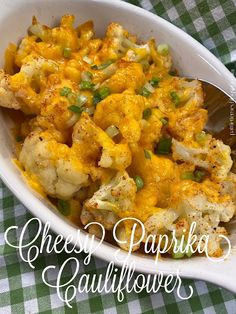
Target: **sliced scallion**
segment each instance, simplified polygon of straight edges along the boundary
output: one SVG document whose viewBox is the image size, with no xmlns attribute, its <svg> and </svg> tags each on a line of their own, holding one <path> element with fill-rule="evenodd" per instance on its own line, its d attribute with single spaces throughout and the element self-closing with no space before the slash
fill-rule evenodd
<svg viewBox="0 0 236 314">
<path fill-rule="evenodd" d="M 149 117 L 151 116 L 152 112 L 151 108 L 146 108 L 143 112 L 143 119 L 148 120 Z"/>
<path fill-rule="evenodd" d="M 93 105 L 95 106 L 102 100 L 100 96 L 99 92 L 95 92 L 97 93 L 94 93 L 93 100 Z"/>
<path fill-rule="evenodd" d="M 72 92 L 71 88 L 67 87 L 63 87 L 60 91 L 60 95 L 63 96 L 67 96 Z"/>
<path fill-rule="evenodd" d="M 93 74 L 91 72 L 87 71 L 83 71 L 81 74 L 81 77 L 82 81 L 91 81 L 93 77 Z"/>
<path fill-rule="evenodd" d="M 175 105 L 175 107 L 178 107 L 180 102 L 180 98 L 178 94 L 174 91 L 171 91 L 170 94 L 169 94 L 172 101 Z"/>
<path fill-rule="evenodd" d="M 81 114 L 83 110 L 80 106 L 72 105 L 68 107 L 68 109 L 75 113 L 80 114 Z"/>
<path fill-rule="evenodd" d="M 164 56 L 166 56 L 169 52 L 169 46 L 166 44 L 159 44 L 157 48 L 158 53 Z"/>
<path fill-rule="evenodd" d="M 190 255 L 191 251 L 190 253 L 186 248 L 187 243 L 184 241 L 182 246 L 182 242 L 179 240 L 177 240 L 177 244 L 175 248 L 176 248 L 176 252 L 173 251 L 172 256 L 172 257 L 176 259 L 180 259 L 184 257 L 186 254 L 189 258 L 192 254 Z"/>
<path fill-rule="evenodd" d="M 93 65 L 92 64 L 91 69 L 97 70 L 101 70 L 106 68 L 112 64 L 114 62 L 112 61 L 107 61 L 107 62 L 100 65 Z"/>
<path fill-rule="evenodd" d="M 155 90 L 152 84 L 148 82 L 146 82 L 144 86 L 144 88 L 148 90 L 150 93 L 154 93 Z"/>
<path fill-rule="evenodd" d="M 79 86 L 81 90 L 89 90 L 93 89 L 94 85 L 92 82 L 84 80 L 81 81 Z"/>
<path fill-rule="evenodd" d="M 168 119 L 166 118 L 162 118 L 164 117 L 160 118 L 160 120 L 164 126 L 168 124 Z"/>
<path fill-rule="evenodd" d="M 67 47 L 66 46 L 63 50 L 63 56 L 66 58 L 70 58 L 71 56 L 72 51 L 71 48 Z"/>
<path fill-rule="evenodd" d="M 137 187 L 138 192 L 140 190 L 144 187 L 144 183 L 141 177 L 139 176 L 135 176 L 134 179 L 135 183 Z"/>
<path fill-rule="evenodd" d="M 147 159 L 151 159 L 151 152 L 145 149 L 144 152 L 145 158 Z"/>
<path fill-rule="evenodd" d="M 108 127 L 105 131 L 109 136 L 110 137 L 112 138 L 119 134 L 119 129 L 114 125 L 112 125 Z"/>
<path fill-rule="evenodd" d="M 152 77 L 151 81 L 150 79 L 150 84 L 154 87 L 158 86 L 158 85 L 160 81 L 160 79 L 156 77 Z"/>
<path fill-rule="evenodd" d="M 196 133 L 195 136 L 196 141 L 200 144 L 203 144 L 206 140 L 208 136 L 203 130 L 202 132 Z"/>
<path fill-rule="evenodd" d="M 202 181 L 206 175 L 206 173 L 204 171 L 198 170 L 193 171 L 195 172 L 191 171 L 187 171 L 181 174 L 180 178 L 183 180 L 191 180 L 197 182 L 202 182 Z"/>
<path fill-rule="evenodd" d="M 62 200 L 59 199 L 57 203 L 57 207 L 60 212 L 65 216 L 71 215 L 70 214 L 70 205 L 68 201 Z"/>
<path fill-rule="evenodd" d="M 110 89 L 107 87 L 103 87 L 99 89 L 99 94 L 102 100 L 106 98 L 106 97 L 110 95 Z"/>
<path fill-rule="evenodd" d="M 156 153 L 159 154 L 164 155 L 168 155 L 170 152 L 172 143 L 172 139 L 171 138 L 163 137 L 159 140 L 156 150 Z"/>
<path fill-rule="evenodd" d="M 76 103 L 75 104 L 79 106 L 83 106 L 87 101 L 88 99 L 85 95 L 79 94 L 76 96 Z"/>
<path fill-rule="evenodd" d="M 92 64 L 93 62 L 88 56 L 84 56 L 83 59 L 83 61 L 87 63 L 88 64 Z"/>
<path fill-rule="evenodd" d="M 96 106 L 100 101 L 104 99 L 108 96 L 110 95 L 110 89 L 107 87 L 103 87 L 99 89 L 94 93 L 93 100 L 93 105 L 95 105 Z"/>
<path fill-rule="evenodd" d="M 182 173 L 180 177 L 182 180 L 190 180 L 194 181 L 195 179 L 194 173 L 191 171 L 187 171 L 183 173 Z"/>
<path fill-rule="evenodd" d="M 93 107 L 89 107 L 84 109 L 84 110 L 87 114 L 91 116 L 92 115 L 94 114 L 95 109 L 94 105 Z"/>
<path fill-rule="evenodd" d="M 202 182 L 202 181 L 206 175 L 207 174 L 203 171 L 199 170 L 195 170 L 194 174 L 195 176 L 195 181 L 198 182 Z"/>
<path fill-rule="evenodd" d="M 151 94 L 151 92 L 144 86 L 141 90 L 140 94 L 145 97 L 149 97 Z"/>
</svg>

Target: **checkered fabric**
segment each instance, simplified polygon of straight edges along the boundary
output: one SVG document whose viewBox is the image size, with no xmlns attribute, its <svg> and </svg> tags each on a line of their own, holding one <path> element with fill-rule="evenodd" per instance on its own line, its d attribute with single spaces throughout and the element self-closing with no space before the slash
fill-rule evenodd
<svg viewBox="0 0 236 314">
<path fill-rule="evenodd" d="M 4 243 L 4 231 L 12 225 L 23 226 L 31 216 L 29 212 L 19 202 L 5 186 L 0 181 L 0 314 L 20 313 L 54 313 L 58 314 L 65 313 L 103 313 L 108 314 L 123 313 L 150 313 L 167 313 L 171 314 L 186 313 L 203 313 L 208 314 L 223 313 L 236 314 L 236 296 L 231 293 L 212 284 L 196 280 L 183 280 L 182 295 L 187 294 L 189 284 L 194 288 L 194 293 L 191 299 L 186 301 L 180 300 L 176 293 L 168 294 L 163 290 L 155 294 L 150 294 L 143 292 L 139 294 L 134 293 L 125 293 L 125 298 L 120 304 L 117 300 L 116 295 L 112 294 L 84 293 L 77 295 L 77 299 L 72 304 L 74 308 L 70 309 L 59 300 L 55 290 L 46 286 L 42 281 L 41 274 L 43 269 L 48 265 L 53 264 L 59 267 L 69 257 L 65 253 L 59 254 L 41 254 L 35 263 L 34 271 L 25 263 L 21 259 L 18 252 Z M 222 0 L 200 1 L 186 0 L 182 1 L 176 0 L 159 1 L 155 0 L 133 0 L 128 2 L 138 5 L 157 14 L 170 21 L 190 34 L 202 43 L 226 64 L 228 68 L 236 71 L 236 0 Z M 107 263 L 98 259 L 93 258 L 89 266 L 84 266 L 80 269 L 80 273 L 99 274 L 105 274 Z M 69 265 L 63 279 L 68 280 L 74 272 L 73 265 Z M 56 281 L 55 272 L 48 272 L 48 279 L 53 285 Z M 34 228 L 32 227 L 26 235 L 27 241 L 34 238 Z M 21 229 L 16 235 L 12 234 L 12 242 L 16 240 Z M 78 257 L 84 259 L 84 254 Z M 74 284 L 76 285 L 76 278 Z"/>
<path fill-rule="evenodd" d="M 127 2 L 140 6 L 160 16 L 174 24 L 189 34 L 200 42 L 214 54 L 234 73 L 236 73 L 236 0 L 211 0 L 207 1 L 195 0 L 167 0 L 163 1 L 155 0 L 132 0 Z"/>
</svg>

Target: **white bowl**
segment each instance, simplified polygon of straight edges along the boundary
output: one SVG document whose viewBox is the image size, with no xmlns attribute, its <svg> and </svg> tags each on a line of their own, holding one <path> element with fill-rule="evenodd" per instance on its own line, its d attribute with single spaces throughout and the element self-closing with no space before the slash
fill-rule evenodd
<svg viewBox="0 0 236 314">
<path fill-rule="evenodd" d="M 3 60 L 4 51 L 10 41 L 16 42 L 25 35 L 33 15 L 37 16 L 42 23 L 51 24 L 58 22 L 59 17 L 66 13 L 71 13 L 75 15 L 78 23 L 91 19 L 95 22 L 95 27 L 98 35 L 103 34 L 108 23 L 112 21 L 118 21 L 141 39 L 147 39 L 153 35 L 160 42 L 164 42 L 170 45 L 175 65 L 184 75 L 198 77 L 209 81 L 219 86 L 235 98 L 232 94 L 233 88 L 236 84 L 236 80 L 233 76 L 220 61 L 205 48 L 195 40 L 181 30 L 157 16 L 144 10 L 121 1 L 97 0 L 88 1 L 84 0 L 16 0 L 12 1 L 2 0 L 0 4 L 0 37 L 1 41 L 0 52 L 0 60 Z M 12 139 L 7 118 L 0 112 L 0 138 L 1 146 L 0 159 L 1 177 L 5 183 L 16 196 L 32 213 L 44 222 L 48 221 L 53 231 L 67 237 L 70 233 L 76 240 L 77 228 L 68 222 L 57 212 L 51 208 L 33 191 L 25 184 L 19 171 L 12 162 Z M 178 268 L 181 276 L 206 280 L 217 284 L 236 292 L 236 241 L 232 235 L 232 244 L 233 248 L 230 257 L 222 263 L 213 263 L 203 256 L 179 261 L 170 259 L 158 262 L 158 266 L 153 262 L 153 258 L 136 254 L 132 255 L 128 262 L 135 262 L 136 270 L 145 273 L 155 273 L 160 270 L 165 274 L 175 273 Z M 108 261 L 112 260 L 117 263 L 114 254 L 117 248 L 104 242 L 94 255 Z M 80 240 L 84 243 L 86 233 L 81 233 Z M 236 226 L 231 227 L 235 235 Z M 122 252 L 123 259 L 127 253 Z"/>
</svg>

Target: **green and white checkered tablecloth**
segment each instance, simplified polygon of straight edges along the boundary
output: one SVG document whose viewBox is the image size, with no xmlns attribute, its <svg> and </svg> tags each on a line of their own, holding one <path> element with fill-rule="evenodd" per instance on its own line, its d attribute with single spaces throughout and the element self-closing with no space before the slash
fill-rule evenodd
<svg viewBox="0 0 236 314">
<path fill-rule="evenodd" d="M 42 271 L 47 265 L 54 264 L 59 267 L 68 257 L 67 253 L 57 254 L 41 254 L 35 263 L 34 271 L 25 263 L 21 259 L 18 252 L 4 243 L 4 231 L 12 225 L 23 226 L 32 215 L 27 211 L 4 185 L 0 182 L 0 314 L 19 313 L 80 313 L 84 314 L 91 313 L 104 313 L 108 314 L 119 313 L 167 313 L 171 314 L 184 313 L 203 313 L 207 314 L 220 313 L 236 314 L 236 296 L 231 293 L 212 284 L 196 280 L 183 280 L 182 296 L 187 291 L 190 283 L 194 289 L 192 298 L 186 301 L 180 300 L 176 293 L 168 294 L 162 290 L 155 294 L 143 292 L 139 294 L 134 293 L 126 293 L 123 301 L 119 303 L 114 294 L 83 293 L 79 294 L 71 309 L 65 306 L 58 298 L 55 290 L 46 286 L 42 281 L 41 275 Z M 151 11 L 170 21 L 193 36 L 202 43 L 225 63 L 227 67 L 236 73 L 236 0 L 211 0 L 205 1 L 195 0 L 168 0 L 164 1 L 154 0 L 132 0 L 127 1 Z M 94 258 L 90 264 L 81 268 L 80 273 L 99 274 L 105 274 L 107 263 L 98 259 Z M 73 265 L 69 265 L 65 277 L 66 281 L 74 273 Z M 47 275 L 51 283 L 55 283 L 56 278 L 55 273 L 51 272 Z M 26 236 L 29 240 L 34 238 L 34 228 L 32 227 Z M 16 233 L 15 241 L 20 234 Z M 81 260 L 85 257 L 81 255 Z"/>
</svg>

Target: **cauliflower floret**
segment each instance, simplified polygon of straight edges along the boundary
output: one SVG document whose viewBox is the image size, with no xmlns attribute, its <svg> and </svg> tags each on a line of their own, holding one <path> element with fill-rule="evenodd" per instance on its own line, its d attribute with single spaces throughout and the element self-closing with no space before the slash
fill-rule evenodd
<svg viewBox="0 0 236 314">
<path fill-rule="evenodd" d="M 157 234 L 164 233 L 168 231 L 172 231 L 174 228 L 174 223 L 175 221 L 178 217 L 179 216 L 177 212 L 172 209 L 166 209 L 156 208 L 156 213 L 152 215 L 145 221 L 144 225 L 147 232 L 153 234 Z"/>
<path fill-rule="evenodd" d="M 167 77 L 159 82 L 159 87 L 155 89 L 151 96 L 149 97 L 152 107 L 158 106 L 161 111 L 168 119 L 168 123 L 167 128 L 171 135 L 179 139 L 188 139 L 193 137 L 195 133 L 201 132 L 206 123 L 207 117 L 207 111 L 202 108 L 204 101 L 202 87 L 199 81 L 194 80 L 190 82 L 183 78 L 172 77 L 172 78 Z"/>
<path fill-rule="evenodd" d="M 147 63 L 150 55 L 150 48 L 148 44 L 140 45 L 135 44 L 130 46 L 133 48 L 128 49 L 125 56 L 121 59 L 125 61 L 138 62 L 144 62 L 145 59 Z"/>
<path fill-rule="evenodd" d="M 235 205 L 229 195 L 221 195 L 220 191 L 220 187 L 221 186 L 206 179 L 203 183 L 199 183 L 187 180 L 183 180 L 178 184 L 172 187 L 172 192 L 171 207 L 177 210 L 179 214 L 185 216 L 189 224 L 196 222 L 196 227 L 195 234 L 199 236 L 199 238 L 203 235 L 210 235 L 208 251 L 210 256 L 218 256 L 222 255 L 222 251 L 220 247 L 220 241 L 219 234 L 226 234 L 226 230 L 222 227 L 218 226 L 220 222 L 228 222 L 233 217 L 235 210 Z"/>
<path fill-rule="evenodd" d="M 125 143 L 115 144 L 113 140 L 101 129 L 96 125 L 86 113 L 83 113 L 80 119 L 74 127 L 73 136 L 73 142 L 77 144 L 77 148 L 86 159 L 93 161 L 98 161 L 98 165 L 104 168 L 109 168 L 119 170 L 124 170 L 130 165 L 131 161 L 131 153 L 128 144 Z"/>
<path fill-rule="evenodd" d="M 156 43 L 154 39 L 151 39 L 148 43 L 150 50 L 150 56 L 153 62 L 153 65 L 151 65 L 150 70 L 151 72 L 153 66 L 156 75 L 161 76 L 168 73 L 170 71 L 172 64 L 172 60 L 171 55 L 169 52 L 169 50 L 167 53 L 163 54 L 158 53 L 156 46 Z"/>
<path fill-rule="evenodd" d="M 185 108 L 185 110 L 189 110 L 198 109 L 202 107 L 204 102 L 203 93 L 201 82 L 194 80 L 190 82 L 184 78 L 176 77 L 167 77 L 160 81 L 158 86 L 149 98 L 155 108 L 157 104 L 161 111 L 166 114 L 173 112 L 177 113 L 181 108 Z"/>
<path fill-rule="evenodd" d="M 135 42 L 134 38 L 131 37 L 127 30 L 124 29 L 120 24 L 116 23 L 112 23 L 108 26 L 107 30 L 105 38 L 104 38 L 102 47 L 98 54 L 101 60 L 101 61 L 112 60 L 116 60 L 122 57 L 126 52 L 129 48 L 135 46 Z"/>
<path fill-rule="evenodd" d="M 52 40 L 52 36 L 51 32 L 52 32 L 51 28 L 45 25 L 40 24 L 35 16 L 34 16 L 32 20 L 32 25 L 28 28 L 29 33 L 37 37 L 43 41 L 48 42 L 49 42 Z"/>
<path fill-rule="evenodd" d="M 61 24 L 59 27 L 51 28 L 48 27 L 39 23 L 35 17 L 33 17 L 32 25 L 29 29 L 30 33 L 41 39 L 44 42 L 49 43 L 53 43 L 64 48 L 69 48 L 73 50 L 71 51 L 74 51 L 78 49 L 78 36 L 77 32 L 73 27 L 74 21 L 75 19 L 73 15 L 64 15 L 61 19 Z"/>
<path fill-rule="evenodd" d="M 143 72 L 142 66 L 138 63 L 128 62 L 123 62 L 123 61 L 118 63 L 119 68 L 116 70 L 115 74 L 111 76 L 112 77 L 103 83 L 103 84 L 110 88 L 111 92 L 114 93 L 121 93 L 126 90 L 130 89 L 138 92 L 143 85 L 145 80 L 145 76 Z"/>
<path fill-rule="evenodd" d="M 145 104 L 145 98 L 139 95 L 135 95 L 124 93 L 122 94 L 112 94 L 102 101 L 99 104 L 96 108 L 94 115 L 94 122 L 98 125 L 104 130 L 110 126 L 115 125 L 119 130 L 124 139 L 128 142 L 136 142 L 140 139 L 141 133 L 141 120 L 143 111 Z"/>
<path fill-rule="evenodd" d="M 218 180 L 224 180 L 226 177 L 232 166 L 231 151 L 229 146 L 224 144 L 222 141 L 215 139 L 209 136 L 209 140 L 203 145 L 205 146 L 200 146 L 196 143 L 192 142 L 188 143 L 180 142 L 174 139 L 172 141 L 172 146 L 173 156 L 174 160 L 179 160 L 194 164 L 195 165 L 207 170 L 211 173 L 212 178 Z"/>
<path fill-rule="evenodd" d="M 21 108 L 21 104 L 20 103 L 17 99 L 14 93 L 11 89 L 10 82 L 10 76 L 7 74 L 5 74 L 4 70 L 0 70 L 0 106 L 8 108 L 16 109 L 17 110 Z"/>
<path fill-rule="evenodd" d="M 63 199 L 68 199 L 70 198 L 83 187 L 89 185 L 89 168 L 83 165 L 71 148 L 66 145 L 56 142 L 52 135 L 46 132 L 33 132 L 25 139 L 19 159 L 26 172 L 32 179 L 37 181 L 43 188 L 46 193 L 51 196 Z"/>
<path fill-rule="evenodd" d="M 102 210 L 96 209 L 90 210 L 85 207 L 83 207 L 80 218 L 83 225 L 86 225 L 91 222 L 97 222 L 101 223 L 106 230 L 112 230 L 112 229 L 119 219 L 118 215 L 114 212 L 109 210 Z M 91 232 L 91 233 L 95 234 L 92 232 Z"/>
<path fill-rule="evenodd" d="M 234 202 L 235 205 L 236 203 L 236 174 L 234 173 L 230 172 L 227 177 L 224 181 L 220 182 L 221 188 L 221 192 L 223 195 L 226 194 L 231 195 L 232 199 Z M 236 215 L 236 210 L 235 213 Z"/>
<path fill-rule="evenodd" d="M 84 56 L 89 54 L 92 53 L 92 56 L 97 53 L 102 44 L 102 39 L 98 38 L 93 38 L 95 33 L 93 21 L 90 20 L 78 26 L 76 30 L 77 30 L 78 35 L 79 39 L 79 49 L 80 53 Z"/>
<path fill-rule="evenodd" d="M 24 113 L 29 114 L 35 114 L 39 113 L 40 109 L 40 96 L 37 90 L 37 93 L 31 85 L 36 82 L 36 78 L 41 80 L 37 82 L 40 89 L 45 85 L 46 76 L 50 73 L 54 73 L 58 71 L 59 67 L 56 62 L 39 57 L 40 58 L 31 59 L 29 56 L 29 60 L 21 67 L 20 72 L 12 76 L 5 74 L 1 70 L 0 77 L 0 97 L 1 95 L 0 105 L 4 107 L 17 109 L 21 109 Z"/>
<path fill-rule="evenodd" d="M 93 196 L 85 202 L 84 206 L 85 208 L 82 214 L 81 219 L 83 224 L 87 223 L 94 220 L 103 224 L 106 229 L 110 230 L 118 220 L 119 214 L 123 212 L 131 209 L 134 203 L 135 196 L 136 190 L 136 186 L 134 182 L 124 170 L 123 172 L 119 172 L 112 178 L 102 184 L 97 192 L 95 192 Z"/>
</svg>

